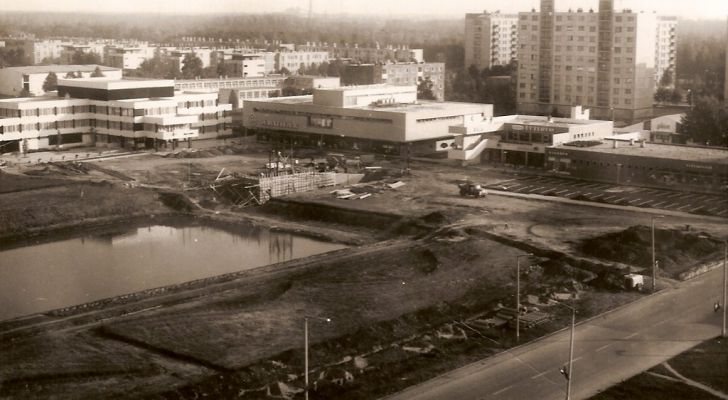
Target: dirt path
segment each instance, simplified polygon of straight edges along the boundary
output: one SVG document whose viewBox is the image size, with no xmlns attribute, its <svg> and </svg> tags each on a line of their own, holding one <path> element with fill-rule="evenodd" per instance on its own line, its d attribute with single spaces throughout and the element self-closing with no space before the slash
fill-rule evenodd
<svg viewBox="0 0 728 400">
<path fill-rule="evenodd" d="M 669 371 L 674 375 L 683 383 L 690 386 L 700 389 L 713 395 L 724 400 L 728 400 L 728 394 L 721 392 L 710 387 L 690 379 L 680 374 L 680 373 L 670 366 L 668 362 L 664 362 L 662 365 Z"/>
</svg>

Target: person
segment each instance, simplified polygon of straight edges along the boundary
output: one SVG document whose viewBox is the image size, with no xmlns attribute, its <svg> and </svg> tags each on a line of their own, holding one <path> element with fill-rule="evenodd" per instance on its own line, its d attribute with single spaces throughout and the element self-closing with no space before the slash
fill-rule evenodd
<svg viewBox="0 0 728 400">
<path fill-rule="evenodd" d="M 714 312 L 718 312 L 719 311 L 721 307 L 720 302 L 715 302 L 714 305 Z"/>
</svg>

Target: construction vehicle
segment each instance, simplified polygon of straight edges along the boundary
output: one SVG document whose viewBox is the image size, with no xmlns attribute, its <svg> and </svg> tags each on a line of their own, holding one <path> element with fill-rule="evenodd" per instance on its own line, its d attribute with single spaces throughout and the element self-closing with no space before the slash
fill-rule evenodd
<svg viewBox="0 0 728 400">
<path fill-rule="evenodd" d="M 458 184 L 460 195 L 463 197 L 477 197 L 475 198 L 485 197 L 487 194 L 487 190 L 481 187 L 481 185 L 470 182 L 463 182 Z"/>
</svg>

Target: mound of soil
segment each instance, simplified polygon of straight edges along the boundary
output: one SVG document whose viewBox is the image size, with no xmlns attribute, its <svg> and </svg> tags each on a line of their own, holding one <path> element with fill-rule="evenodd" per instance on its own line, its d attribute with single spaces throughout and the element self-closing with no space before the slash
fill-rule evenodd
<svg viewBox="0 0 728 400">
<path fill-rule="evenodd" d="M 721 242 L 713 238 L 708 234 L 674 229 L 655 229 L 655 253 L 661 270 L 675 276 L 691 267 L 707 262 L 718 256 L 721 250 Z M 580 246 L 580 250 L 587 255 L 598 258 L 627 264 L 639 267 L 651 268 L 652 250 L 651 228 L 647 226 L 633 226 L 628 229 L 583 240 Z"/>
</svg>

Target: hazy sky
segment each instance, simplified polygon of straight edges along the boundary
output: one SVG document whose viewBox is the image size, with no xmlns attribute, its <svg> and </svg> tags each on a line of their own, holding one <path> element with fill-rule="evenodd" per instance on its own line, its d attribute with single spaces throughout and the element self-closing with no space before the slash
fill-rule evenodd
<svg viewBox="0 0 728 400">
<path fill-rule="evenodd" d="M 305 12 L 308 8 L 309 0 L 118 0 L 0 0 L 0 11 L 89 11 L 112 12 L 180 12 L 184 13 L 217 12 L 276 12 L 298 7 Z M 483 10 L 507 12 L 529 11 L 532 7 L 538 8 L 539 0 L 452 0 L 448 1 L 438 0 L 312 0 L 314 13 L 390 14 L 395 15 L 404 14 L 433 15 L 456 17 L 468 12 L 478 12 Z M 688 18 L 720 18 L 725 19 L 728 14 L 728 0 L 615 0 L 616 9 L 629 8 L 636 10 L 655 11 L 664 15 L 675 15 Z M 569 8 L 597 8 L 599 0 L 557 0 L 557 10 L 565 10 Z"/>
</svg>

